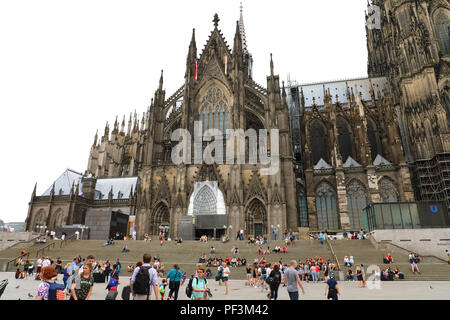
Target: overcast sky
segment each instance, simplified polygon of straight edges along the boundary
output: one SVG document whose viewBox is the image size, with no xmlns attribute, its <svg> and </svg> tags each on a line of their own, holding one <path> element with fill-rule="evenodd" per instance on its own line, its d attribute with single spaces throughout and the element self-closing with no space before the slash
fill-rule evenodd
<svg viewBox="0 0 450 320">
<path fill-rule="evenodd" d="M 0 132 L 2 139 L 0 166 L 2 170 L 0 186 L 1 211 L 0 218 L 6 222 L 25 220 L 32 191 L 36 182 L 38 195 L 42 194 L 65 169 L 70 168 L 82 173 L 86 170 L 90 150 L 97 128 L 101 136 L 107 121 L 112 124 L 117 116 L 121 119 L 135 110 L 141 115 L 146 110 L 157 88 L 161 69 L 164 69 L 164 86 L 167 98 L 183 84 L 187 53 L 193 28 L 196 29 L 197 50 L 200 54 L 213 27 L 213 15 L 218 12 L 220 19 L 219 26 L 232 50 L 236 22 L 239 18 L 240 0 L 149 1 L 85 0 L 70 1 L 60 0 L 13 0 L 0 2 L 0 101 L 1 119 Z M 300 0 L 245 0 L 243 9 L 248 48 L 254 59 L 254 80 L 265 87 L 270 68 L 270 53 L 273 53 L 275 71 L 284 81 L 288 75 L 300 83 L 314 82 L 367 76 L 367 56 L 364 13 L 367 5 L 367 0 Z"/>
</svg>

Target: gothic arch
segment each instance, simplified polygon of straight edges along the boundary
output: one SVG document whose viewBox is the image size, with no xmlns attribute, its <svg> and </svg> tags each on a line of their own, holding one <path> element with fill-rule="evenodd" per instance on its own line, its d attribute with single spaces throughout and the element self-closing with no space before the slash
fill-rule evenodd
<svg viewBox="0 0 450 320">
<path fill-rule="evenodd" d="M 342 116 L 338 116 L 336 120 L 336 124 L 338 133 L 339 151 L 341 155 L 343 163 L 348 159 L 349 155 L 350 156 L 355 159 L 353 133 L 351 127 L 347 121 Z"/>
<path fill-rule="evenodd" d="M 382 145 L 378 130 L 378 126 L 377 126 L 375 121 L 369 117 L 367 117 L 367 132 L 369 143 L 371 148 L 371 152 L 372 162 L 376 157 L 379 153 L 381 156 L 384 156 L 382 149 Z"/>
<path fill-rule="evenodd" d="M 339 224 L 337 204 L 337 198 L 335 189 L 326 181 L 321 181 L 318 185 L 315 191 L 316 199 L 316 206 L 318 226 L 318 230 L 335 230 L 339 229 Z"/>
<path fill-rule="evenodd" d="M 398 202 L 399 200 L 399 196 L 398 189 L 396 186 L 395 182 L 390 178 L 386 176 L 383 176 L 378 182 L 378 187 L 380 198 L 380 202 Z"/>
<path fill-rule="evenodd" d="M 436 38 L 438 41 L 440 46 L 440 50 L 444 56 L 445 55 L 450 54 L 450 40 L 449 36 L 450 28 L 450 11 L 443 8 L 439 8 L 433 12 L 433 25 L 435 32 Z"/>
<path fill-rule="evenodd" d="M 312 166 L 316 165 L 318 161 L 322 158 L 328 163 L 330 163 L 329 152 L 328 153 L 329 145 L 328 136 L 326 126 L 320 121 L 314 118 L 309 124 L 309 144 L 311 148 Z"/>
<path fill-rule="evenodd" d="M 60 208 L 56 210 L 56 212 L 52 215 L 54 216 L 53 221 L 53 228 L 61 228 L 65 221 L 64 213 L 64 211 Z"/>
<path fill-rule="evenodd" d="M 363 183 L 356 179 L 353 179 L 347 184 L 346 189 L 347 197 L 348 213 L 350 221 L 350 227 L 355 229 L 359 229 L 364 228 L 364 223 L 363 214 L 362 210 L 367 207 L 369 197 L 367 195 L 367 189 Z"/>
<path fill-rule="evenodd" d="M 159 234 L 159 227 L 162 226 L 170 226 L 170 213 L 168 205 L 165 201 L 159 201 L 155 206 L 153 210 L 153 214 L 152 215 L 150 228 L 151 230 L 151 234 L 155 235 Z"/>
<path fill-rule="evenodd" d="M 245 208 L 245 229 L 248 234 L 257 236 L 258 235 L 264 235 L 268 234 L 268 225 L 267 212 L 266 207 L 261 199 L 257 197 L 253 197 L 247 204 Z"/>
<path fill-rule="evenodd" d="M 32 228 L 35 232 L 39 232 L 42 230 L 36 227 L 39 226 L 37 225 L 42 226 L 46 225 L 47 215 L 44 209 L 40 209 L 35 215 L 34 217 L 33 228 Z"/>
<path fill-rule="evenodd" d="M 208 215 L 217 213 L 217 199 L 213 191 L 209 186 L 205 184 L 200 190 L 195 197 L 194 202 L 193 215 Z"/>
</svg>

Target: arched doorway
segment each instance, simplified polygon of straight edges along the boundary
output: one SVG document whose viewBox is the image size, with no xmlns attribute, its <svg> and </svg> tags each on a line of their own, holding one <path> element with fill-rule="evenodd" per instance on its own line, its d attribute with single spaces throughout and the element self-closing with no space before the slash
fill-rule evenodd
<svg viewBox="0 0 450 320">
<path fill-rule="evenodd" d="M 265 207 L 261 200 L 254 198 L 249 203 L 246 208 L 245 215 L 245 225 L 247 234 L 257 236 L 262 236 L 268 234 L 267 226 L 268 226 L 267 216 L 267 212 Z"/>
<path fill-rule="evenodd" d="M 159 202 L 157 206 L 155 207 L 154 212 L 152 217 L 151 232 L 154 235 L 158 235 L 160 231 L 164 231 L 164 232 L 168 233 L 170 226 L 170 215 L 168 206 L 163 202 Z"/>
<path fill-rule="evenodd" d="M 33 228 L 35 232 L 45 232 L 45 227 L 44 229 L 46 222 L 46 214 L 44 209 L 41 209 L 36 213 L 34 223 L 34 228 Z"/>
</svg>

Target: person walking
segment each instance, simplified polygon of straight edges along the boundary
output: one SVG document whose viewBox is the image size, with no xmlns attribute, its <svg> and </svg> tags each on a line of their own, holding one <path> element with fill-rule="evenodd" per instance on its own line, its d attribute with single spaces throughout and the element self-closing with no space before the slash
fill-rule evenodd
<svg viewBox="0 0 450 320">
<path fill-rule="evenodd" d="M 153 288 L 155 295 L 155 300 L 158 300 L 158 277 L 156 269 L 152 268 L 150 264 L 151 260 L 151 254 L 144 254 L 143 258 L 143 262 L 142 266 L 137 266 L 134 271 L 132 277 L 130 281 L 130 290 L 134 300 L 150 300 L 150 296 Z"/>
<path fill-rule="evenodd" d="M 330 278 L 326 281 L 325 296 L 327 296 L 328 301 L 329 300 L 338 300 L 338 295 L 340 295 L 341 294 L 338 286 L 338 282 L 334 279 L 334 272 L 330 272 L 329 277 Z"/>
<path fill-rule="evenodd" d="M 270 290 L 269 299 L 277 300 L 278 296 L 278 290 L 282 279 L 282 275 L 280 271 L 280 266 L 276 263 L 271 272 L 270 272 L 268 280 L 269 279 L 273 279 L 269 281 Z"/>
<path fill-rule="evenodd" d="M 297 265 L 297 261 L 296 260 L 292 260 L 290 264 L 289 268 L 286 269 L 285 274 L 285 282 L 287 286 L 287 290 L 290 298 L 290 300 L 298 300 L 299 296 L 298 295 L 298 287 L 299 285 L 301 289 L 303 294 L 305 294 L 305 290 L 304 289 L 301 281 L 299 277 L 298 272 L 296 269 Z"/>
<path fill-rule="evenodd" d="M 178 298 L 178 293 L 180 286 L 180 282 L 182 277 L 182 273 L 177 264 L 175 264 L 172 269 L 171 269 L 167 275 L 167 279 L 169 279 L 169 291 L 168 300 L 171 300 L 173 294 L 173 300 L 177 300 Z"/>
<path fill-rule="evenodd" d="M 50 283 L 52 279 L 53 278 L 57 276 L 57 274 L 55 270 L 52 266 L 48 266 L 41 269 L 40 274 L 40 278 L 42 281 L 38 287 L 37 293 L 35 299 L 36 300 L 49 300 L 49 295 Z"/>
</svg>

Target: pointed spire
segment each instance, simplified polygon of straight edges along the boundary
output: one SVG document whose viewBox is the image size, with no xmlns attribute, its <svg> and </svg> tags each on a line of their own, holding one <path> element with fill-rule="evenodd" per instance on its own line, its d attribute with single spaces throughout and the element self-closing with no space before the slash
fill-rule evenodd
<svg viewBox="0 0 450 320">
<path fill-rule="evenodd" d="M 133 197 L 133 185 L 132 185 L 130 190 L 129 199 L 132 199 Z"/>
<path fill-rule="evenodd" d="M 34 197 L 36 197 L 37 186 L 37 182 L 36 182 L 33 190 L 31 199 L 32 199 L 33 201 Z"/>
<path fill-rule="evenodd" d="M 271 52 L 270 57 L 270 62 L 271 76 L 274 76 L 274 70 L 273 57 Z"/>
<path fill-rule="evenodd" d="M 124 114 L 123 119 L 121 124 L 121 128 L 120 133 L 124 133 L 125 127 L 125 116 Z"/>
<path fill-rule="evenodd" d="M 98 138 L 98 130 L 97 128 L 96 134 L 94 140 L 93 146 L 97 146 Z"/>
<path fill-rule="evenodd" d="M 75 195 L 79 195 L 79 182 L 76 186 Z"/>
<path fill-rule="evenodd" d="M 242 1 L 240 4 L 240 18 L 238 24 L 241 37 L 243 46 L 243 49 L 244 53 L 248 53 L 246 38 L 244 23 L 243 14 L 243 10 Z"/>
<path fill-rule="evenodd" d="M 163 70 L 161 70 L 161 74 L 159 84 L 159 90 L 162 91 L 163 87 Z"/>
</svg>

